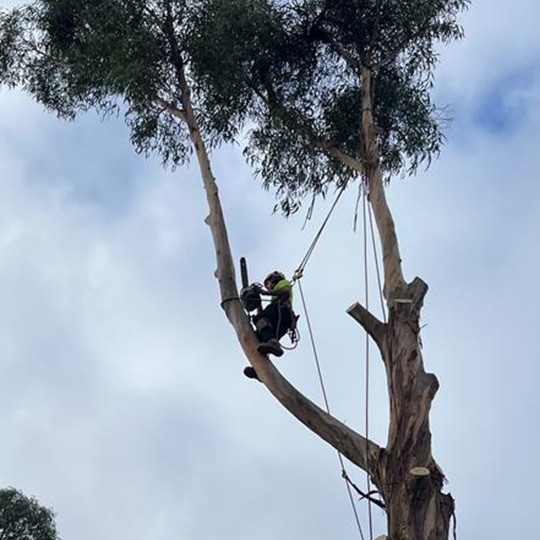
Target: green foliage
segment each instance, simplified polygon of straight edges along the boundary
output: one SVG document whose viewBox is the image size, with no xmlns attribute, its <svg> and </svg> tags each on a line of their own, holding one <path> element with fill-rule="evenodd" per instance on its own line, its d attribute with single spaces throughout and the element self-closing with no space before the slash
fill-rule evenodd
<svg viewBox="0 0 540 540">
<path fill-rule="evenodd" d="M 295 210 L 304 196 L 324 194 L 331 185 L 342 185 L 358 174 L 333 157 L 329 147 L 361 161 L 364 154 L 362 119 L 362 67 L 371 68 L 374 77 L 373 108 L 382 163 L 386 176 L 413 171 L 439 153 L 443 142 L 441 115 L 430 97 L 437 45 L 462 37 L 457 17 L 469 0 L 85 0 L 37 0 L 32 4 L 0 15 L 0 75 L 5 85 L 22 85 L 34 97 L 61 116 L 72 119 L 78 112 L 94 109 L 103 114 L 124 112 L 136 150 L 143 153 L 158 152 L 164 163 L 175 165 L 185 162 L 190 154 L 187 132 L 182 123 L 155 104 L 158 97 L 181 109 L 180 82 L 185 73 L 204 138 L 212 146 L 249 136 L 245 153 L 267 187 L 274 187 L 285 214 Z"/>
<path fill-rule="evenodd" d="M 58 540 L 59 536 L 57 535 L 53 511 L 40 505 L 34 498 L 27 497 L 19 491 L 14 488 L 0 489 L 0 537 L 3 540 Z"/>
<path fill-rule="evenodd" d="M 308 193 L 323 193 L 330 183 L 342 184 L 355 174 L 322 151 L 321 141 L 359 160 L 363 160 L 361 66 L 370 68 L 374 75 L 374 111 L 383 168 L 387 177 L 405 171 L 413 174 L 419 165 L 437 155 L 442 147 L 444 119 L 433 103 L 430 94 L 434 67 L 437 59 L 436 44 L 460 38 L 462 31 L 455 18 L 467 6 L 467 0 L 304 0 L 288 1 L 266 0 L 199 0 L 196 29 L 189 37 L 193 74 L 203 93 L 208 114 L 232 125 L 254 125 L 246 154 L 256 163 L 266 186 L 276 186 L 285 210 L 296 209 L 298 200 Z"/>
<path fill-rule="evenodd" d="M 186 131 L 154 102 L 157 97 L 174 102 L 178 101 L 178 86 L 175 70 L 171 63 L 170 47 L 163 30 L 166 14 L 163 8 L 152 9 L 153 2 L 138 0 L 39 0 L 33 4 L 16 10 L 2 17 L 20 21 L 19 34 L 9 42 L 0 57 L 6 65 L 11 62 L 10 80 L 18 82 L 41 103 L 62 117 L 73 119 L 77 113 L 93 109 L 105 115 L 123 112 L 130 128 L 132 141 L 138 151 L 146 154 L 157 150 L 164 162 L 174 165 L 185 162 L 189 154 Z M 173 24 L 181 16 L 184 2 L 170 0 L 169 5 L 174 11 Z M 0 31 L 1 39 L 10 40 L 10 35 L 7 24 Z M 17 46 L 23 39 L 27 45 L 22 49 Z M 14 66 L 12 58 L 24 58 Z"/>
<path fill-rule="evenodd" d="M 25 73 L 26 62 L 32 48 L 29 38 L 31 30 L 31 22 L 28 18 L 29 10 L 20 10 L 16 9 L 11 12 L 0 12 L 0 83 L 5 86 L 9 87 L 13 87 L 21 83 L 24 77 Z"/>
</svg>

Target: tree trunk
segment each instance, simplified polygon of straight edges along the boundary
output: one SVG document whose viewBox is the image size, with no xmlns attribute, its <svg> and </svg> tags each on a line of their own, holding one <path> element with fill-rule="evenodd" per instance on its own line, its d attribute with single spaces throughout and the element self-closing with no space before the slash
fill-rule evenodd
<svg viewBox="0 0 540 540">
<path fill-rule="evenodd" d="M 417 277 L 410 285 L 404 282 L 398 242 L 394 224 L 385 196 L 372 111 L 372 73 L 365 67 L 362 72 L 363 98 L 363 129 L 365 145 L 365 172 L 369 188 L 369 201 L 373 210 L 383 251 L 385 283 L 385 293 L 389 310 L 388 324 L 374 323 L 367 312 L 357 305 L 349 311 L 367 330 L 379 346 L 386 370 L 390 405 L 390 421 L 387 447 L 380 453 L 380 459 L 370 473 L 386 504 L 388 516 L 388 532 L 390 540 L 448 540 L 450 518 L 454 511 L 454 502 L 450 494 L 442 494 L 444 475 L 432 456 L 429 412 L 439 385 L 436 376 L 425 372 L 422 358 L 420 335 L 420 313 L 428 286 Z"/>
<path fill-rule="evenodd" d="M 389 537 L 393 540 L 447 540 L 450 520 L 454 509 L 453 500 L 450 495 L 442 494 L 444 476 L 431 454 L 431 435 L 429 427 L 429 414 L 432 401 L 438 388 L 438 381 L 434 375 L 426 373 L 424 369 L 419 337 L 420 329 L 420 312 L 427 287 L 418 277 L 407 288 L 407 300 L 398 301 L 390 310 L 383 350 L 383 357 L 387 372 L 390 401 L 390 425 L 387 446 L 381 455 L 376 474 L 377 483 L 388 509 L 388 525 Z"/>
<path fill-rule="evenodd" d="M 429 417 L 431 405 L 438 388 L 438 381 L 434 375 L 424 371 L 420 340 L 420 312 L 428 286 L 418 277 L 402 291 L 404 297 L 395 301 L 389 311 L 388 323 L 383 324 L 358 304 L 349 308 L 349 314 L 362 325 L 378 345 L 386 369 L 390 407 L 390 419 L 388 443 L 370 469 L 371 479 L 381 494 L 387 508 L 389 540 L 448 540 L 450 520 L 454 511 L 454 502 L 451 496 L 441 492 L 444 481 L 444 475 L 432 456 Z"/>
</svg>

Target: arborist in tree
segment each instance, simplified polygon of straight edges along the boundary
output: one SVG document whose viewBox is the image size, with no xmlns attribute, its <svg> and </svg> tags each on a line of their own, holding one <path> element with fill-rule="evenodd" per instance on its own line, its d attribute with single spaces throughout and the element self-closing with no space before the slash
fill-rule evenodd
<svg viewBox="0 0 540 540">
<path fill-rule="evenodd" d="M 266 355 L 271 354 L 279 357 L 283 355 L 283 349 L 279 341 L 294 325 L 296 321 L 296 316 L 293 311 L 292 304 L 292 283 L 286 279 L 285 275 L 279 271 L 274 271 L 267 276 L 264 281 L 264 287 L 259 284 L 254 284 L 242 290 L 242 299 L 247 310 L 252 312 L 255 308 L 258 312 L 252 318 L 260 343 L 257 348 L 259 352 Z M 249 366 L 244 369 L 244 374 L 250 378 L 258 378 L 253 367 Z M 263 309 L 260 296 L 271 296 L 271 302 Z"/>
</svg>

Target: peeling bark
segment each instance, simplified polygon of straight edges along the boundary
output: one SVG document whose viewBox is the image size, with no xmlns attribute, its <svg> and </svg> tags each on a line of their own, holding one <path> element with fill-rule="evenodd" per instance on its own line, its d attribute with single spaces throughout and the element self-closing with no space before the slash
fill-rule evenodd
<svg viewBox="0 0 540 540">
<path fill-rule="evenodd" d="M 431 405 L 438 388 L 438 382 L 435 376 L 425 372 L 419 340 L 420 326 L 419 321 L 423 298 L 427 288 L 421 280 L 417 279 L 406 288 L 411 302 L 396 303 L 389 313 L 387 343 L 384 351 L 390 398 L 390 421 L 388 443 L 383 453 L 378 473 L 381 491 L 388 508 L 388 524 L 389 538 L 397 540 L 421 539 L 432 540 L 444 540 L 448 539 L 449 521 L 453 511 L 453 501 L 450 495 L 441 494 L 444 478 L 432 455 L 429 416 Z M 427 470 L 428 474 L 422 474 L 418 472 Z"/>
</svg>

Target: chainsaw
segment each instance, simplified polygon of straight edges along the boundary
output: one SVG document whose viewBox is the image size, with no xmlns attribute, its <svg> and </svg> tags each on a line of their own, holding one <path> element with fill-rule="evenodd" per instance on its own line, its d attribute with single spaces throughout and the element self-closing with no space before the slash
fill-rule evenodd
<svg viewBox="0 0 540 540">
<path fill-rule="evenodd" d="M 240 294 L 241 301 L 244 307 L 247 312 L 257 311 L 262 308 L 262 304 L 260 291 L 264 288 L 260 283 L 255 283 L 249 284 L 249 282 L 246 259 L 243 256 L 240 260 L 242 287 Z"/>
</svg>

